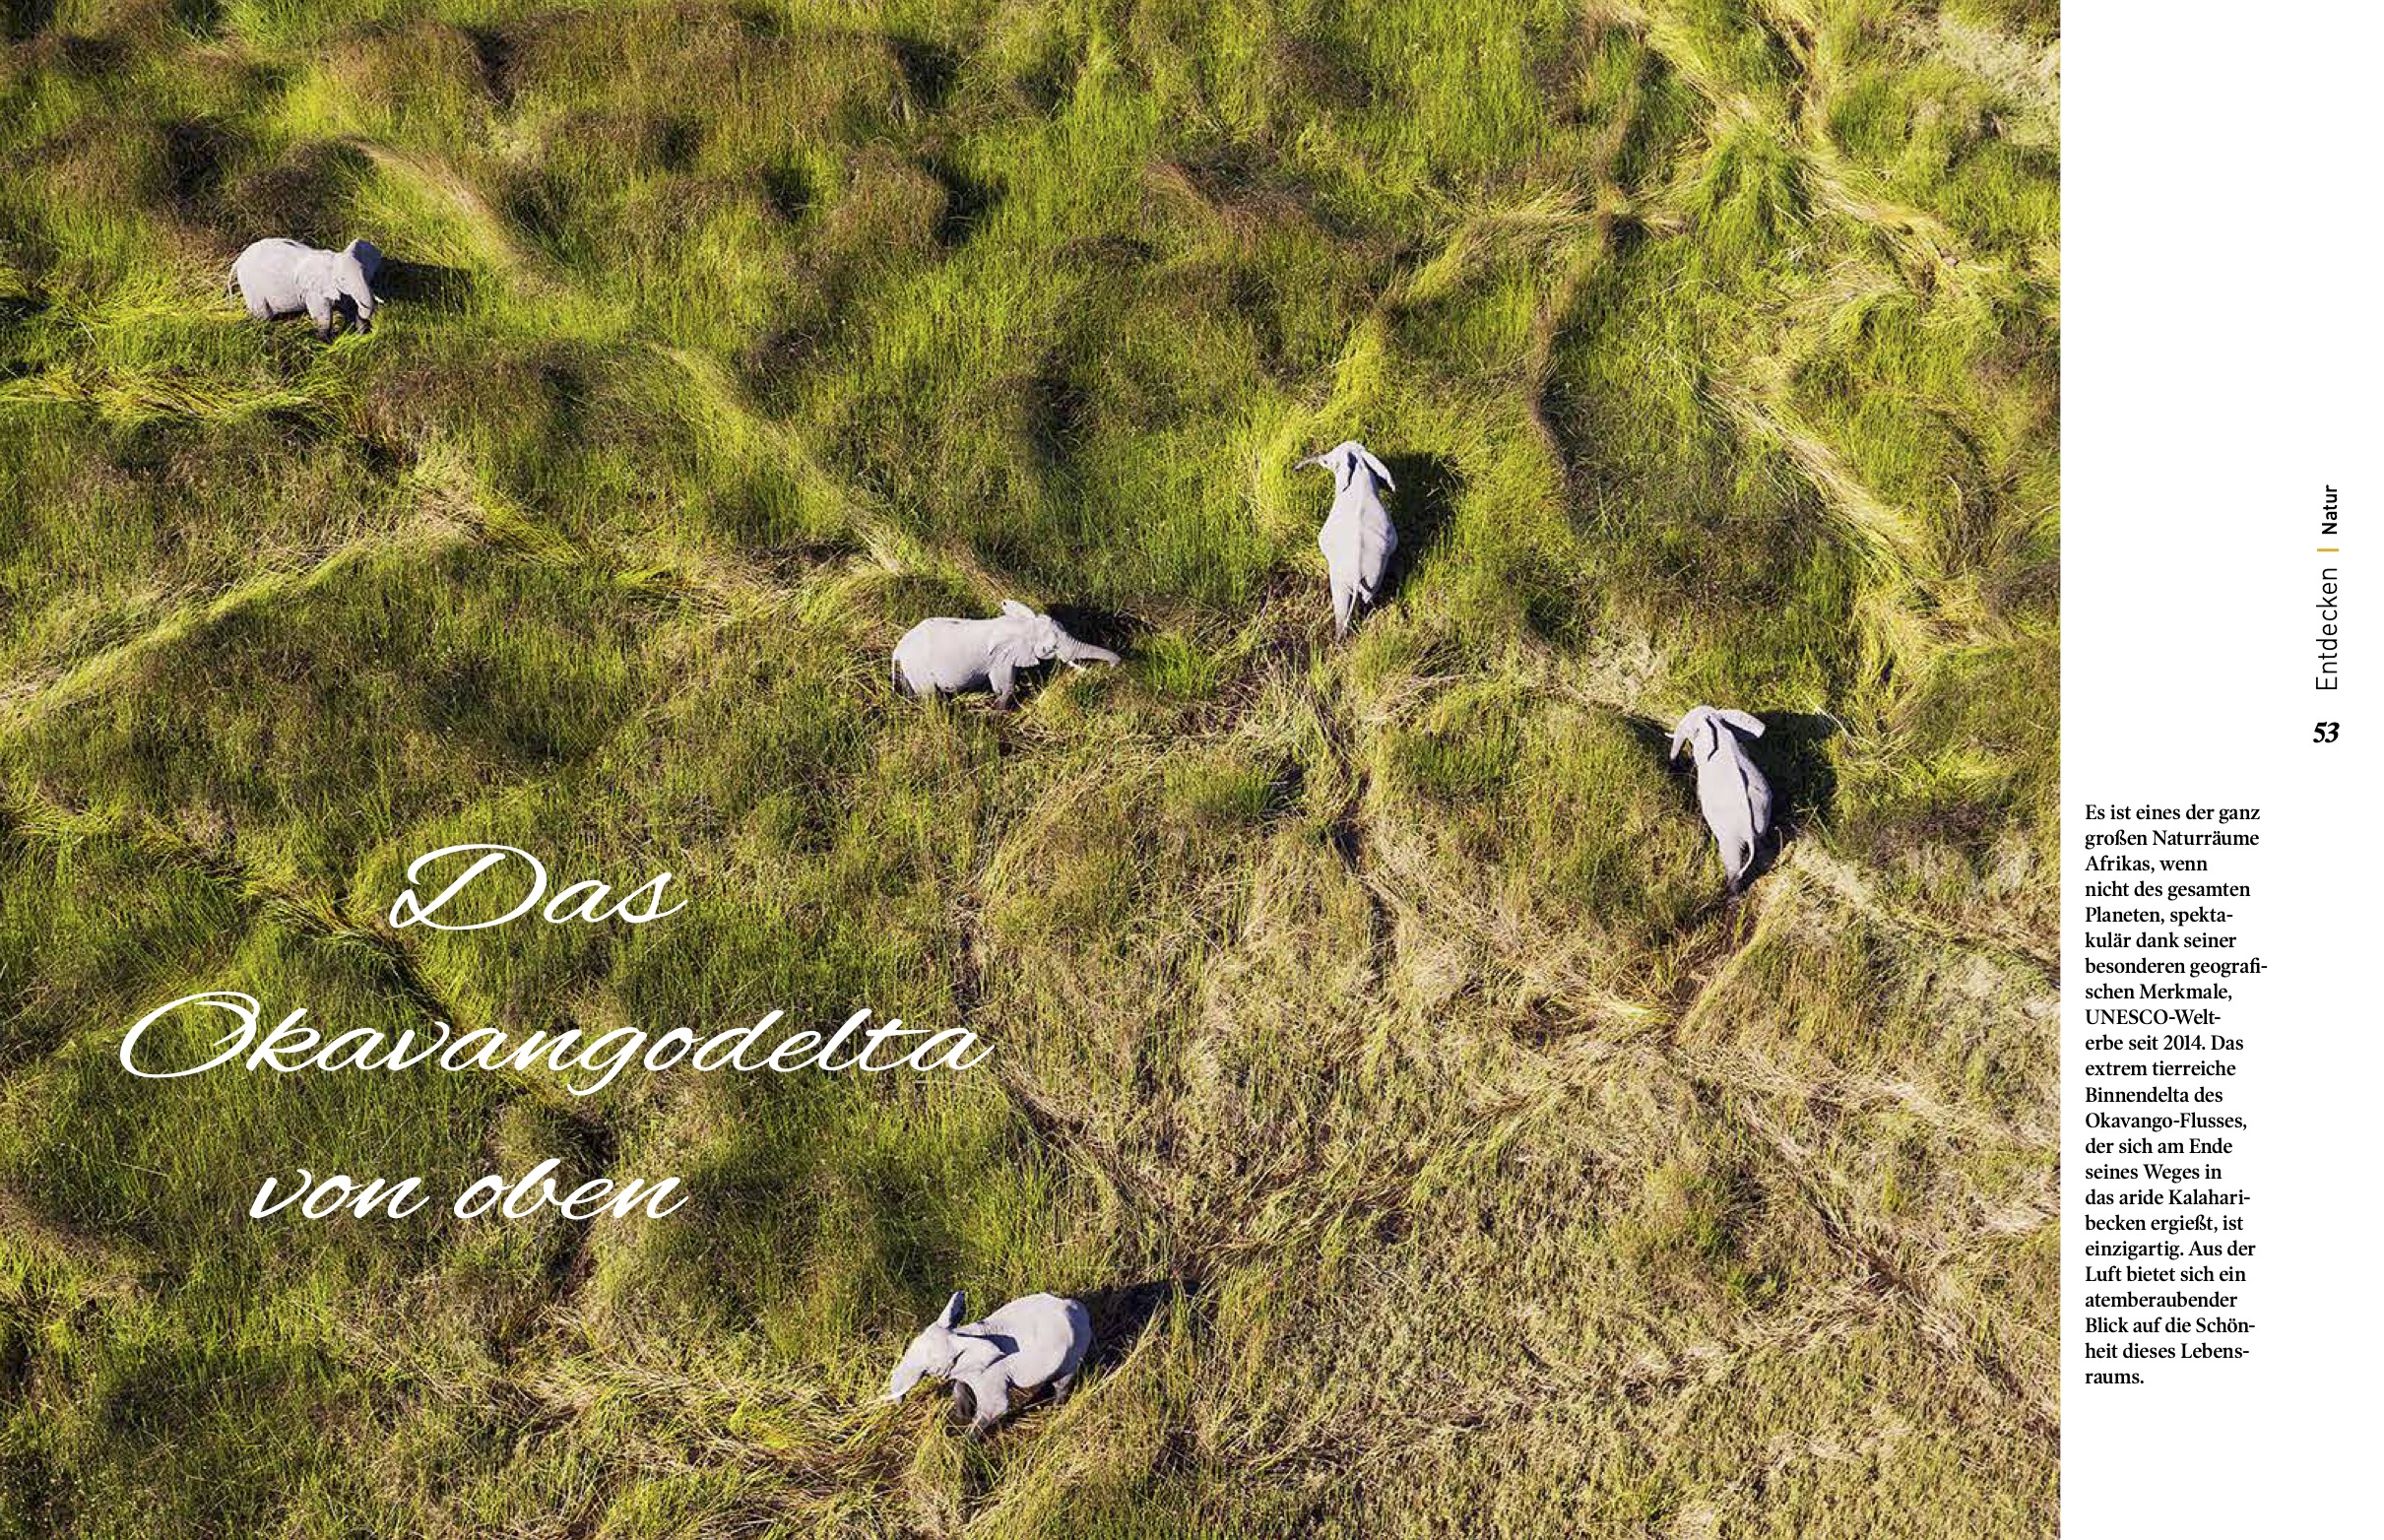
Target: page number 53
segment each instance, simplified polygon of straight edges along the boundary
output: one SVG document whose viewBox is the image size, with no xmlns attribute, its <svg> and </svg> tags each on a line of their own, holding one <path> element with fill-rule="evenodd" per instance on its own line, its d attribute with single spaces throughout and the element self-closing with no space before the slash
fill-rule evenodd
<svg viewBox="0 0 2384 1540">
<path fill-rule="evenodd" d="M 2331 743 L 2338 741 L 2340 727 L 2338 722 L 2317 722 L 2314 727 L 2312 742 Z"/>
</svg>

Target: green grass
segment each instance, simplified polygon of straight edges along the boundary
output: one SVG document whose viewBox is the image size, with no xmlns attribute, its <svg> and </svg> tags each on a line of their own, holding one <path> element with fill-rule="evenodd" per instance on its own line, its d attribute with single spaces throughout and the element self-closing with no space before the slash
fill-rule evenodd
<svg viewBox="0 0 2384 1540">
<path fill-rule="evenodd" d="M 0 1535 L 1236 1534 L 2046 1535 L 2056 1526 L 2057 16 L 2017 0 L 1637 0 L 1577 4 L 805 3 L 548 8 L 497 0 L 18 0 L 0 7 Z M 720 1027 L 860 1009 L 983 1033 L 997 1057 L 948 1081 L 629 1074 L 582 1099 L 541 1075 L 125 1078 L 114 1046 L 156 1004 L 223 987 L 343 1026 Z M 968 1446 L 928 1404 L 870 1404 L 902 1343 L 956 1285 L 981 1304 L 1047 1287 L 1091 1300 L 1108 1342 L 1074 1400 Z M 694 1196 L 666 1221 L 246 1220 L 257 1178 L 299 1165 L 455 1183 L 557 1157 L 569 1176 L 682 1176 Z M 392 931 L 384 917 L 414 855 L 492 839 L 623 889 L 669 867 L 690 905 L 657 926 Z M 1015 598 L 1057 608 L 1127 664 L 1042 682 L 1014 713 L 896 700 L 884 657 L 912 621 Z M 1780 864 L 1735 906 L 1664 735 L 1698 701 L 1756 710 L 1789 836 Z M 259 234 L 376 238 L 396 264 L 370 337 L 249 324 L 221 289 L 230 256 Z M 1391 464 L 1403 551 L 1388 602 L 1335 643 L 1314 539 L 1329 490 L 1295 458 L 1354 435 Z"/>
</svg>

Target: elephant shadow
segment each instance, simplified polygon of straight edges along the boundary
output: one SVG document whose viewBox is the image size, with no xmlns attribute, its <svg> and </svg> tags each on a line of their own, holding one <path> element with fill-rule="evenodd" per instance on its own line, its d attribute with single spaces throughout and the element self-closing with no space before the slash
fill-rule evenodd
<svg viewBox="0 0 2384 1540">
<path fill-rule="evenodd" d="M 1773 789 L 1773 826 L 1782 837 L 1812 823 L 1827 822 L 1833 814 L 1836 791 L 1836 772 L 1829 744 L 1843 730 L 1836 720 L 1825 714 L 1796 712 L 1758 712 L 1757 716 L 1765 725 L 1765 735 L 1748 745 L 1749 754 Z"/>
<path fill-rule="evenodd" d="M 1447 457 L 1435 454 L 1384 456 L 1396 487 L 1385 501 L 1399 541 L 1385 580 L 1385 597 L 1403 593 L 1412 571 L 1427 553 L 1441 546 L 1453 522 L 1456 499 L 1463 488 L 1463 478 Z"/>
<path fill-rule="evenodd" d="M 392 259 L 384 259 L 374 286 L 376 299 L 431 308 L 452 309 L 459 307 L 469 298 L 473 289 L 473 277 L 469 270 L 445 265 Z"/>
<path fill-rule="evenodd" d="M 1189 1275 L 1155 1277 L 1141 1282 L 1090 1291 L 1080 1296 L 1091 1319 L 1095 1339 L 1083 1367 L 1108 1371 L 1124 1363 L 1152 1324 L 1181 1299 L 1196 1299 L 1200 1291 L 1200 1281 Z"/>
<path fill-rule="evenodd" d="M 1086 604 L 1053 604 L 1045 611 L 1076 640 L 1116 652 L 1123 658 L 1130 658 L 1133 641 L 1148 631 L 1147 624 L 1120 611 Z"/>
</svg>

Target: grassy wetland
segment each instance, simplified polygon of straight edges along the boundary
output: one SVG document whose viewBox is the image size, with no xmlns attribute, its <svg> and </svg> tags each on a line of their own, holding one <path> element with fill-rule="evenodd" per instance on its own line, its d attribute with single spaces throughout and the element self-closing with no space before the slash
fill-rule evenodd
<svg viewBox="0 0 2384 1540">
<path fill-rule="evenodd" d="M 602 8 L 493 0 L 0 0 L 0 1534 L 105 1536 L 1546 1534 L 1752 1537 L 2051 1534 L 2056 1514 L 2057 14 L 2032 0 L 700 3 Z M 547 1075 L 226 1074 L 135 1083 L 114 1060 L 126 1026 L 167 998 L 222 988 L 344 1027 L 693 1028 L 878 1012 L 982 1033 L 995 1058 L 957 1076 L 628 1074 L 584 1099 Z M 1072 1398 L 965 1444 L 934 1396 L 872 1404 L 905 1341 L 961 1286 L 977 1311 L 1039 1288 L 1087 1300 L 1103 1339 Z M 559 1156 L 569 1173 L 682 1177 L 693 1196 L 669 1220 L 247 1219 L 258 1178 L 299 1166 L 455 1183 Z M 386 913 L 415 855 L 490 839 L 624 889 L 669 867 L 689 907 L 660 925 L 392 930 Z M 910 623 L 1021 598 L 1127 662 L 1036 682 L 1014 712 L 895 698 L 885 658 Z M 1736 904 L 1664 734 L 1700 701 L 1760 713 L 1785 848 Z M 260 235 L 382 245 L 384 305 L 369 336 L 249 323 L 223 288 L 232 255 Z M 1385 603 L 1336 645 L 1315 538 L 1331 486 L 1295 459 L 1353 436 L 1389 463 L 1402 547 Z"/>
</svg>

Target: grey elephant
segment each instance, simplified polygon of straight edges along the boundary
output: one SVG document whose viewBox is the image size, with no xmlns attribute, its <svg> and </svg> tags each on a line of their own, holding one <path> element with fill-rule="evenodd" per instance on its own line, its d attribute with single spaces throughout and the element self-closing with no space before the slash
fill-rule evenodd
<svg viewBox="0 0 2384 1540">
<path fill-rule="evenodd" d="M 1742 738 L 1760 738 L 1766 729 L 1759 720 L 1744 712 L 1699 705 L 1682 717 L 1670 740 L 1670 757 L 1677 757 L 1686 747 L 1694 752 L 1701 809 L 1715 838 L 1733 896 L 1741 890 L 1762 842 L 1772 830 L 1772 794 L 1767 780 L 1747 755 Z"/>
<path fill-rule="evenodd" d="M 357 239 L 338 252 L 312 247 L 295 240 L 277 237 L 256 241 L 243 250 L 232 265 L 225 292 L 240 294 L 250 317 L 263 321 L 305 312 L 321 338 L 330 339 L 336 315 L 345 308 L 358 332 L 369 332 L 377 302 L 372 287 L 382 266 L 381 252 L 368 240 Z"/>
<path fill-rule="evenodd" d="M 1010 703 L 1018 673 L 1057 659 L 1077 670 L 1089 663 L 1118 664 L 1119 654 L 1077 641 L 1047 614 L 1041 614 L 1017 601 L 1005 601 L 999 616 L 983 619 L 936 617 L 922 620 L 903 635 L 892 653 L 891 674 L 896 689 L 923 695 L 989 687 L 1002 705 Z"/>
<path fill-rule="evenodd" d="M 1378 487 L 1396 491 L 1395 482 L 1382 462 L 1357 441 L 1345 441 L 1334 448 L 1296 463 L 1295 469 L 1314 466 L 1331 470 L 1337 482 L 1334 501 L 1317 541 L 1326 560 L 1337 636 L 1345 636 L 1358 604 L 1374 604 L 1397 545 L 1397 534 L 1381 501 Z"/>
<path fill-rule="evenodd" d="M 955 1405 L 971 1416 L 971 1435 L 982 1436 L 1009 1411 L 1011 1393 L 1049 1385 L 1055 1399 L 1065 1396 L 1094 1341 L 1089 1314 L 1080 1302 L 1041 1292 L 1012 1300 L 982 1320 L 959 1324 L 966 1294 L 955 1291 L 937 1319 L 915 1336 L 890 1376 L 883 1401 L 898 1402 L 924 1376 L 942 1378 L 952 1382 Z"/>
</svg>

